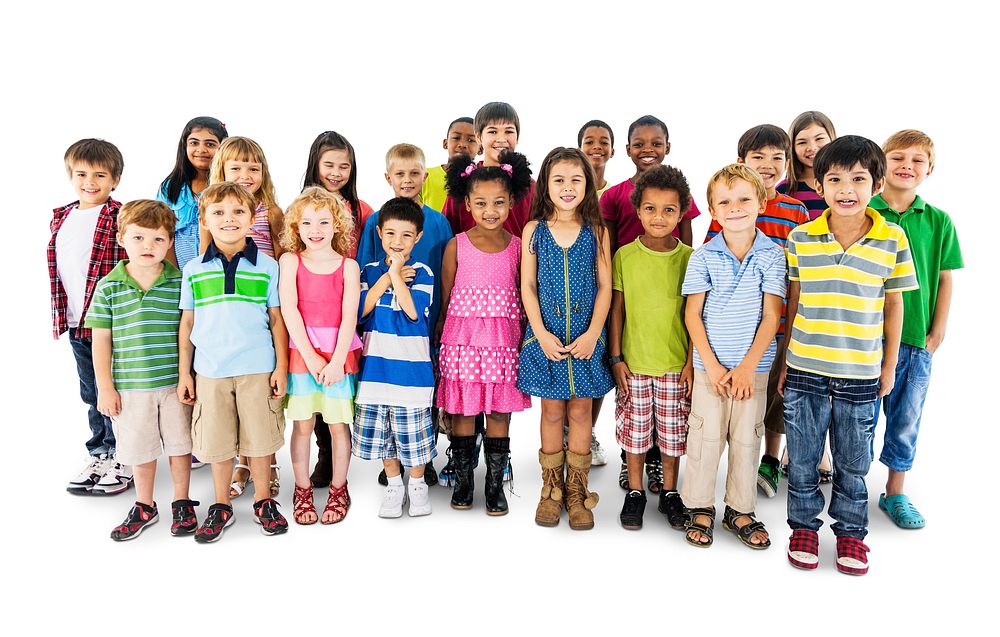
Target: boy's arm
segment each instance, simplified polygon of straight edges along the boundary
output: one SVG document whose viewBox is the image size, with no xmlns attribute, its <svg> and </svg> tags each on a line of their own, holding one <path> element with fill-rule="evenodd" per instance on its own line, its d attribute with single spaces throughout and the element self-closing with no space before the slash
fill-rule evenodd
<svg viewBox="0 0 1000 637">
<path fill-rule="evenodd" d="M 720 382 L 724 384 L 730 381 L 732 397 L 738 400 L 750 399 L 753 394 L 753 382 L 756 369 L 774 338 L 780 323 L 782 297 L 766 292 L 763 297 L 762 317 L 753 341 L 745 356 L 735 368 L 724 375 Z"/>
<path fill-rule="evenodd" d="M 272 398 L 279 399 L 285 395 L 287 387 L 288 361 L 288 334 L 283 321 L 280 307 L 268 307 L 269 327 L 271 332 L 273 344 L 276 356 L 276 366 L 271 375 L 270 382 L 272 389 Z"/>
<path fill-rule="evenodd" d="M 716 396 L 721 396 L 723 390 L 720 384 L 721 379 L 728 371 L 717 359 L 710 345 L 702 316 L 706 292 L 688 294 L 685 304 L 685 322 L 691 341 L 697 349 L 705 368 L 712 391 Z"/>
<path fill-rule="evenodd" d="M 365 319 L 370 316 L 382 295 L 388 290 L 391 285 L 391 281 L 388 273 L 384 273 L 367 290 L 362 289 L 364 300 L 360 319 Z"/>
<path fill-rule="evenodd" d="M 926 336 L 925 349 L 932 354 L 936 351 L 945 338 L 947 323 L 949 315 L 953 289 L 953 283 L 951 270 L 942 270 L 939 274 L 938 291 L 930 330 Z"/>
<path fill-rule="evenodd" d="M 608 340 L 608 355 L 613 359 L 622 357 L 622 344 L 625 314 L 624 295 L 621 290 L 613 289 L 610 312 Z M 625 361 L 621 360 L 612 364 L 611 369 L 619 392 L 626 393 L 628 388 L 628 380 L 632 375 Z"/>
<path fill-rule="evenodd" d="M 414 321 L 418 319 L 417 310 L 411 292 L 404 279 L 401 272 L 403 264 L 402 260 L 395 257 L 391 257 L 391 263 L 388 274 L 397 303 L 404 314 L 409 320 Z"/>
<path fill-rule="evenodd" d="M 884 310 L 884 347 L 882 367 L 879 382 L 878 396 L 883 397 L 889 394 L 894 386 L 895 378 L 895 368 L 897 364 L 903 317 L 903 307 L 902 296 L 900 292 L 887 291 L 885 295 Z"/>
<path fill-rule="evenodd" d="M 98 392 L 98 411 L 102 414 L 109 417 L 119 416 L 121 407 L 120 397 L 114 386 L 112 371 L 112 330 L 108 328 L 92 328 L 93 365 Z"/>
<path fill-rule="evenodd" d="M 178 337 L 178 371 L 179 377 L 177 389 L 177 394 L 180 401 L 189 405 L 193 405 L 196 399 L 195 384 L 192 369 L 194 348 L 190 338 L 193 329 L 194 315 L 194 310 L 183 310 L 180 319 Z"/>
<path fill-rule="evenodd" d="M 595 303 L 590 324 L 586 332 L 566 346 L 573 358 L 588 360 L 592 357 L 597 342 L 607 320 L 612 295 L 611 276 L 611 259 L 609 238 L 607 231 L 598 235 L 600 246 L 597 258 L 597 287 Z"/>
</svg>

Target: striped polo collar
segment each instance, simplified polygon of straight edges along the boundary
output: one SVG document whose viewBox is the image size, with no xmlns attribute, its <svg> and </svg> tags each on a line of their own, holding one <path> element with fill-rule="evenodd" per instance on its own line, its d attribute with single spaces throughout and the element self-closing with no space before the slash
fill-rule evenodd
<svg viewBox="0 0 1000 637">
<path fill-rule="evenodd" d="M 864 237 L 875 240 L 888 240 L 890 237 L 889 228 L 882 216 L 874 209 L 870 207 L 866 207 L 865 213 L 872 221 L 872 226 Z M 827 208 L 820 217 L 809 223 L 805 226 L 809 235 L 820 236 L 832 234 L 828 224 L 828 220 L 831 214 L 831 210 Z"/>
</svg>

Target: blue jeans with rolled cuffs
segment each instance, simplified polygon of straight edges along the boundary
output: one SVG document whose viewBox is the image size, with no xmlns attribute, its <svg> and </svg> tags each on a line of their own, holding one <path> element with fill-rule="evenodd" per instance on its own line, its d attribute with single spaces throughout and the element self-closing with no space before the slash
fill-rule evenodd
<svg viewBox="0 0 1000 637">
<path fill-rule="evenodd" d="M 794 530 L 803 529 L 818 531 L 823 523 L 818 517 L 825 505 L 825 498 L 819 487 L 818 468 L 828 430 L 834 473 L 829 514 L 835 521 L 831 527 L 836 536 L 848 536 L 863 540 L 867 534 L 868 518 L 868 494 L 865 480 L 872 461 L 871 446 L 875 423 L 878 379 L 851 379 L 833 378 L 789 368 L 784 391 L 785 424 L 789 464 L 787 510 L 789 526 Z"/>
<path fill-rule="evenodd" d="M 91 436 L 85 444 L 88 452 L 92 457 L 104 454 L 114 455 L 116 442 L 110 418 L 102 415 L 97 409 L 97 385 L 93 366 L 92 345 L 92 338 L 77 338 L 70 336 L 69 340 L 74 356 L 78 372 L 80 397 L 88 407 L 88 423 L 90 428 Z"/>
<path fill-rule="evenodd" d="M 880 462 L 893 471 L 904 472 L 911 470 L 915 455 L 917 438 L 921 422 L 923 408 L 928 389 L 932 365 L 932 354 L 925 349 L 901 343 L 897 365 L 895 371 L 895 382 L 892 392 L 883 399 L 879 399 L 886 417 L 886 427 L 883 447 L 879 458 Z M 871 452 L 874 457 L 874 449 L 872 445 Z"/>
</svg>

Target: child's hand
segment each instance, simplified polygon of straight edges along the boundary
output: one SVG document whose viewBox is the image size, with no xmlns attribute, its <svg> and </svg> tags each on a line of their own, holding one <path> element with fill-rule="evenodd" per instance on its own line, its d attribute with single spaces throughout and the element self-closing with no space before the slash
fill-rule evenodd
<svg viewBox="0 0 1000 637">
<path fill-rule="evenodd" d="M 321 383 L 320 375 L 328 363 L 325 358 L 310 348 L 308 351 L 300 351 L 303 359 L 312 377 L 317 383 Z"/>
<path fill-rule="evenodd" d="M 339 382 L 345 377 L 344 367 L 345 361 L 334 358 L 324 368 L 320 373 L 318 378 L 318 382 L 325 386 L 329 386 Z"/>
<path fill-rule="evenodd" d="M 717 362 L 705 365 L 710 387 L 715 395 L 721 397 L 728 397 L 732 395 L 730 389 L 728 377 L 725 382 L 722 379 L 727 376 L 729 370 Z"/>
<path fill-rule="evenodd" d="M 943 334 L 940 334 L 932 331 L 927 333 L 925 340 L 925 350 L 933 355 L 940 345 L 944 338 Z"/>
<path fill-rule="evenodd" d="M 548 331 L 538 335 L 537 339 L 547 359 L 551 361 L 561 361 L 569 356 L 567 349 L 557 337 Z"/>
<path fill-rule="evenodd" d="M 877 396 L 881 398 L 889 394 L 893 389 L 895 382 L 895 365 L 883 365 L 882 371 L 879 380 L 879 386 Z M 876 414 L 877 419 L 878 414 Z"/>
<path fill-rule="evenodd" d="M 411 266 L 403 266 L 400 270 L 400 275 L 404 282 L 408 283 L 414 279 L 416 273 L 415 269 Z"/>
<path fill-rule="evenodd" d="M 685 395 L 688 399 L 691 397 L 693 389 L 693 381 L 694 377 L 693 370 L 693 362 L 689 361 L 682 370 L 680 379 L 685 388 Z"/>
<path fill-rule="evenodd" d="M 405 264 L 405 261 L 400 253 L 394 252 L 388 255 L 389 265 L 389 272 L 391 273 L 400 274 L 402 269 Z"/>
<path fill-rule="evenodd" d="M 276 369 L 270 376 L 270 385 L 272 389 L 272 398 L 279 399 L 285 395 L 287 386 L 287 371 L 280 371 Z"/>
<path fill-rule="evenodd" d="M 628 394 L 628 382 L 632 377 L 632 373 L 625 362 L 621 361 L 613 365 L 611 369 L 618 391 L 623 394 Z"/>
<path fill-rule="evenodd" d="M 99 412 L 106 417 L 116 417 L 120 414 L 121 408 L 121 402 L 119 393 L 113 387 L 105 390 L 98 389 L 98 403 L 97 407 Z"/>
<path fill-rule="evenodd" d="M 194 405 L 196 401 L 195 384 L 193 376 L 190 374 L 180 373 L 176 392 L 177 390 L 178 399 L 183 403 L 189 405 Z"/>
<path fill-rule="evenodd" d="M 746 369 L 742 364 L 723 375 L 719 382 L 725 386 L 728 382 L 730 396 L 737 400 L 749 400 L 752 396 L 754 375 L 753 371 Z"/>
<path fill-rule="evenodd" d="M 776 389 L 779 395 L 784 399 L 784 393 L 785 387 L 788 368 L 787 365 L 783 365 L 780 371 Z"/>
<path fill-rule="evenodd" d="M 589 332 L 584 332 L 575 340 L 566 346 L 566 350 L 576 359 L 588 360 L 592 357 L 598 338 L 599 334 L 592 334 Z"/>
</svg>

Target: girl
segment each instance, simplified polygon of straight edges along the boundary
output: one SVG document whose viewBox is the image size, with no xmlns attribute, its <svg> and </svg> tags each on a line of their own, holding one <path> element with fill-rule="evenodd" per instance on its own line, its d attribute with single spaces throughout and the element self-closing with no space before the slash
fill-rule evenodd
<svg viewBox="0 0 1000 637">
<path fill-rule="evenodd" d="M 177 218 L 174 243 L 166 258 L 181 268 L 199 253 L 198 197 L 209 184 L 209 170 L 220 143 L 229 136 L 224 124 L 215 118 L 205 116 L 192 119 L 185 126 L 178 143 L 174 168 L 161 184 L 156 199 L 165 203 L 173 210 Z"/>
<path fill-rule="evenodd" d="M 836 139 L 836 133 L 830 118 L 818 111 L 805 111 L 793 120 L 788 132 L 792 143 L 792 152 L 788 160 L 787 179 L 776 186 L 777 191 L 799 200 L 806 206 L 811 219 L 818 218 L 827 207 L 822 197 L 816 193 L 813 166 L 814 159 L 819 149 Z"/>
<path fill-rule="evenodd" d="M 594 526 L 593 510 L 599 495 L 588 490 L 588 477 L 591 461 L 592 399 L 606 394 L 614 384 L 605 360 L 605 325 L 611 301 L 611 271 L 610 238 L 602 219 L 596 194 L 595 175 L 587 158 L 580 150 L 558 147 L 547 155 L 540 170 L 533 206 L 533 218 L 525 227 L 522 244 L 521 290 L 529 326 L 522 345 L 517 387 L 526 393 L 542 398 L 540 461 L 543 479 L 542 496 L 536 512 L 536 524 L 553 527 L 559 522 L 564 493 L 571 529 L 589 529 Z M 568 449 L 563 453 L 562 424 L 569 419 Z"/>
<path fill-rule="evenodd" d="M 442 324 L 437 406 L 452 415 L 451 459 L 455 481 L 450 505 L 457 510 L 472 507 L 477 414 L 487 413 L 484 444 L 486 451 L 485 505 L 489 515 L 506 515 L 509 507 L 501 485 L 509 454 L 509 414 L 530 408 L 530 398 L 517 389 L 518 348 L 521 332 L 521 311 L 518 293 L 521 240 L 503 228 L 513 202 L 527 192 L 531 184 L 530 170 L 523 154 L 503 152 L 498 166 L 476 166 L 469 155 L 453 157 L 446 174 L 448 196 L 463 199 L 476 225 L 448 241 L 442 261 L 442 311 L 438 322 Z"/>
<path fill-rule="evenodd" d="M 211 184 L 227 181 L 239 184 L 255 198 L 257 205 L 250 235 L 257 249 L 277 259 L 281 257 L 282 249 L 276 239 L 280 238 L 283 226 L 282 211 L 277 205 L 273 184 L 262 148 L 252 139 L 237 136 L 228 138 L 219 146 L 212 163 L 209 176 Z M 250 479 L 250 472 L 246 457 L 240 456 L 234 468 L 230 491 L 230 498 L 240 497 Z M 277 497 L 280 489 L 280 469 L 273 454 L 271 458 L 272 473 L 269 486 L 271 497 Z M 211 240 L 211 235 L 202 227 L 199 252 L 204 252 Z"/>
<path fill-rule="evenodd" d="M 353 224 L 349 215 L 334 195 L 318 187 L 308 187 L 289 207 L 281 242 L 288 251 L 280 259 L 279 292 L 283 317 L 289 330 L 290 344 L 287 414 L 294 422 L 291 452 L 295 483 L 293 502 L 295 522 L 308 525 L 317 521 L 309 475 L 309 447 L 316 414 L 320 414 L 329 427 L 334 455 L 333 476 L 321 522 L 329 525 L 344 520 L 351 502 L 347 486 L 347 474 L 351 450 L 349 423 L 353 422 L 353 399 L 362 344 L 355 331 L 360 295 L 360 270 L 356 261 L 344 256 L 350 244 Z"/>
</svg>

